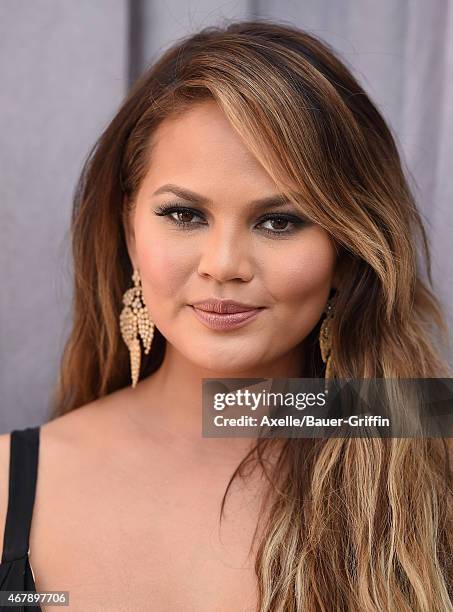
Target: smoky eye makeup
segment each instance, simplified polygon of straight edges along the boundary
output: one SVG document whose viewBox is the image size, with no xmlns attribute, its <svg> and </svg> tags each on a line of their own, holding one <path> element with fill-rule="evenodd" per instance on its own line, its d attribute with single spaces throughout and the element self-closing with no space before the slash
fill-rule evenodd
<svg viewBox="0 0 453 612">
<path fill-rule="evenodd" d="M 258 216 L 255 226 L 257 230 L 269 235 L 279 237 L 284 237 L 295 233 L 308 225 L 312 223 L 302 215 L 291 212 L 268 212 Z M 177 202 L 158 205 L 153 212 L 157 216 L 165 217 L 176 227 L 189 231 L 207 225 L 204 213 L 199 209 Z"/>
</svg>

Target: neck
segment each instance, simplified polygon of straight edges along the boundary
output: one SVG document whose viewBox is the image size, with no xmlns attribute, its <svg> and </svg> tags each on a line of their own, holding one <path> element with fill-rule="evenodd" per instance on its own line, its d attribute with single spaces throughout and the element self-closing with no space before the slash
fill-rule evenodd
<svg viewBox="0 0 453 612">
<path fill-rule="evenodd" d="M 246 438 L 202 438 L 202 378 L 285 378 L 300 377 L 303 370 L 303 354 L 300 346 L 271 363 L 261 364 L 239 371 L 220 371 L 203 368 L 187 359 L 168 342 L 164 359 L 158 370 L 138 384 L 137 388 L 133 391 L 137 400 L 136 404 L 137 408 L 136 419 L 146 428 L 158 429 L 178 438 L 198 445 L 202 444 L 207 447 L 213 446 L 217 448 L 222 444 L 226 447 L 248 447 L 251 441 Z"/>
</svg>

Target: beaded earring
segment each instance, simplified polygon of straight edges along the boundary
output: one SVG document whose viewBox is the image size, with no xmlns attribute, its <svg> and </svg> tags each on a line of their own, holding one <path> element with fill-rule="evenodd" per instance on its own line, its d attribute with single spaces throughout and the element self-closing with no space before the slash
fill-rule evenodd
<svg viewBox="0 0 453 612">
<path fill-rule="evenodd" d="M 124 305 L 119 319 L 120 325 L 121 335 L 129 350 L 130 354 L 130 359 L 132 386 L 134 389 L 138 381 L 141 362 L 141 351 L 139 338 L 141 338 L 144 348 L 145 355 L 149 353 L 154 333 L 154 324 L 144 303 L 140 275 L 138 269 L 134 269 L 132 277 L 134 286 L 130 288 L 124 293 L 122 301 Z"/>
<path fill-rule="evenodd" d="M 321 325 L 319 336 L 319 342 L 322 360 L 326 364 L 325 379 L 331 378 L 333 369 L 332 364 L 332 322 L 335 310 L 335 296 L 328 300 L 325 310 L 326 316 Z"/>
</svg>

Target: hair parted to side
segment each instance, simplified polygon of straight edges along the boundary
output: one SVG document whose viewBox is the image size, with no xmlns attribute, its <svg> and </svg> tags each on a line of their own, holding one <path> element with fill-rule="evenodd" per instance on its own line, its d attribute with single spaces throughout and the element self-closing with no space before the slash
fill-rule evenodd
<svg viewBox="0 0 453 612">
<path fill-rule="evenodd" d="M 75 196 L 72 223 L 75 282 L 73 327 L 63 354 L 59 384 L 53 397 L 53 418 L 130 384 L 129 355 L 120 337 L 118 324 L 122 295 L 130 283 L 132 271 L 124 234 L 125 201 L 131 205 L 152 158 L 149 139 L 160 122 L 205 99 L 215 99 L 243 140 L 282 191 L 310 218 L 328 231 L 338 248 L 346 272 L 337 299 L 332 334 L 333 372 L 339 378 L 407 378 L 451 376 L 439 342 L 448 333 L 440 305 L 432 291 L 429 246 L 423 224 L 405 177 L 395 141 L 384 119 L 352 75 L 327 44 L 303 30 L 269 21 L 248 21 L 207 28 L 173 45 L 136 83 L 86 161 Z M 261 439 L 233 473 L 222 502 L 221 517 L 229 487 L 250 463 L 261 466 L 269 480 L 267 518 L 261 529 L 256 561 L 260 611 L 453 611 L 453 537 L 452 478 L 445 439 L 350 439 L 324 439 Z M 321 320 L 305 341 L 307 378 L 325 375 L 317 341 Z M 151 354 L 142 361 L 142 379 L 161 366 L 166 341 L 156 328 Z M 272 470 L 266 466 L 265 455 L 278 448 L 277 460 Z"/>
</svg>

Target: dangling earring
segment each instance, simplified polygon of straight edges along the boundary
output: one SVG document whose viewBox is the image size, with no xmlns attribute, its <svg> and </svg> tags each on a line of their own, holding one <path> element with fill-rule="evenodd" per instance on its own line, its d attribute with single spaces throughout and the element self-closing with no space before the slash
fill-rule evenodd
<svg viewBox="0 0 453 612">
<path fill-rule="evenodd" d="M 144 304 L 140 276 L 138 270 L 135 268 L 132 276 L 134 286 L 126 291 L 123 296 L 123 302 L 124 306 L 120 316 L 120 328 L 123 339 L 129 349 L 132 383 L 132 387 L 135 388 L 139 377 L 141 358 L 141 351 L 139 339 L 141 337 L 144 348 L 145 354 L 149 353 L 154 333 L 154 324 L 149 315 L 146 305 Z"/>
<path fill-rule="evenodd" d="M 325 378 L 326 380 L 332 377 L 332 321 L 335 309 L 335 296 L 328 300 L 325 311 L 326 316 L 321 325 L 319 336 L 319 342 L 322 360 L 326 363 Z M 327 391 L 327 382 L 326 384 L 326 393 Z"/>
</svg>

